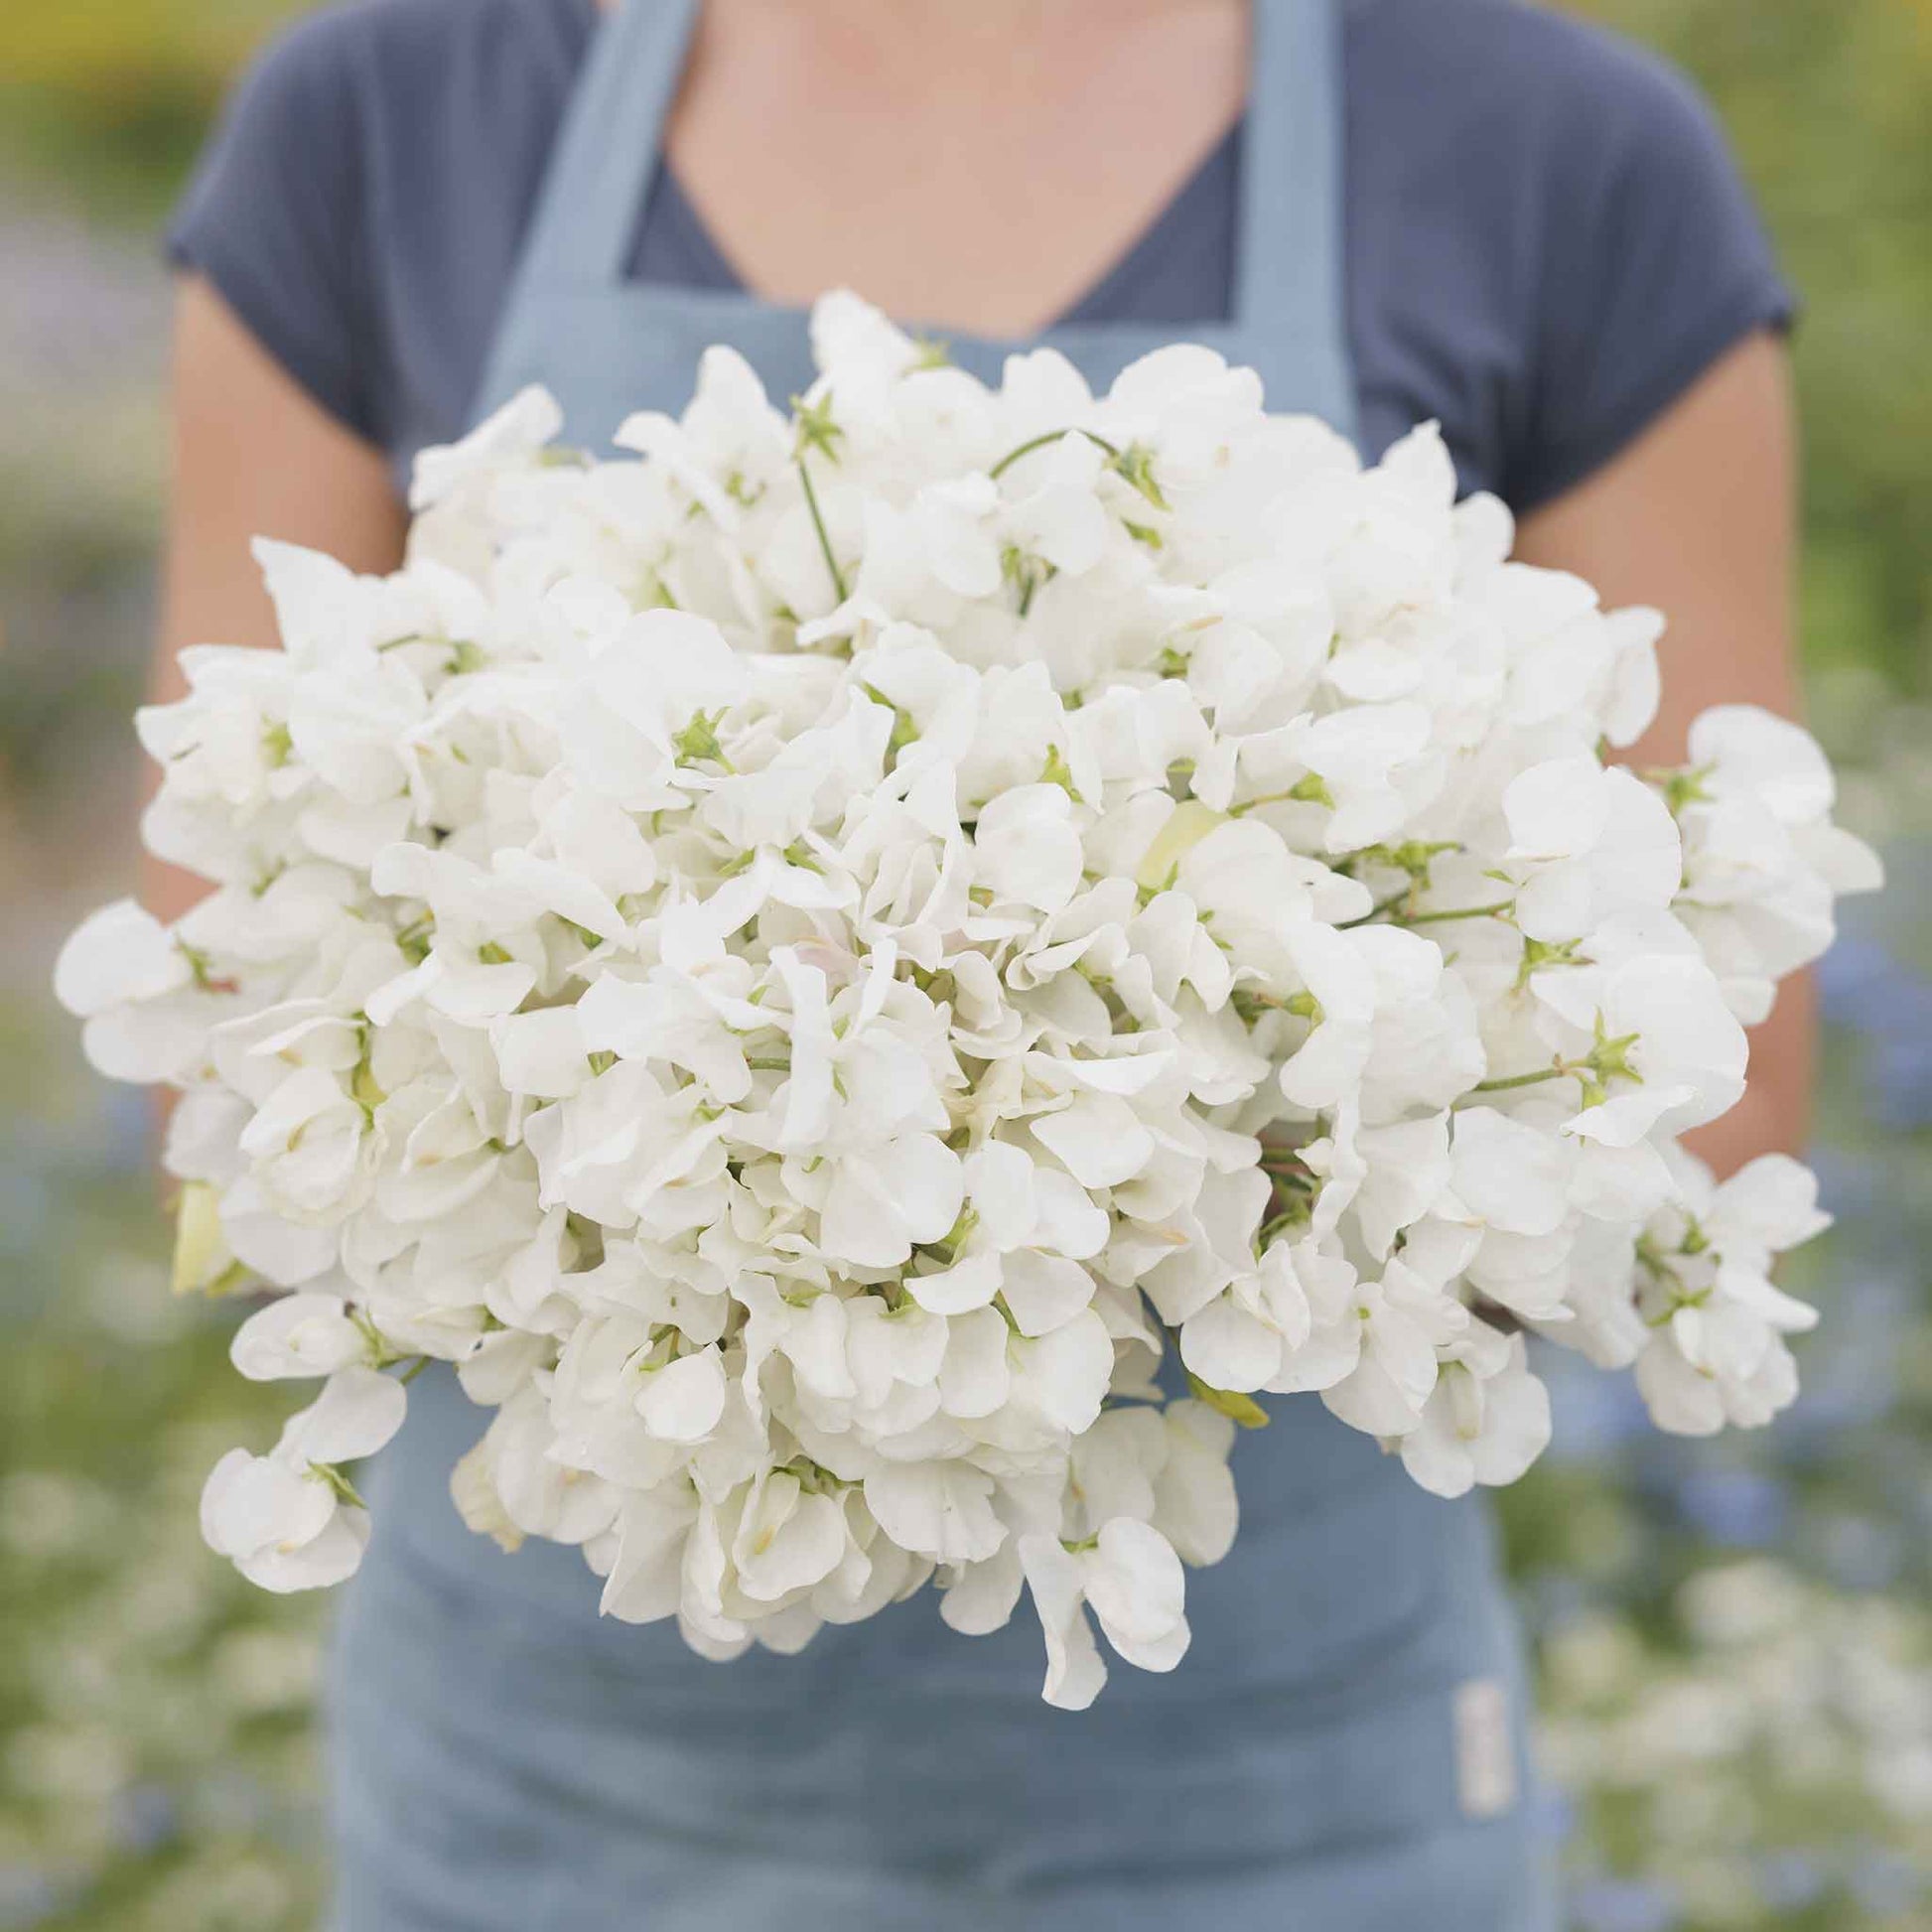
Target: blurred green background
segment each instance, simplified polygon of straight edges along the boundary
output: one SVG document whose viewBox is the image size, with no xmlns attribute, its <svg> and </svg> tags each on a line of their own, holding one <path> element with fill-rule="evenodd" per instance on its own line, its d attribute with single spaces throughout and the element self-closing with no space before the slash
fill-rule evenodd
<svg viewBox="0 0 1932 1932">
<path fill-rule="evenodd" d="M 1795 1273 L 1828 1313 L 1805 1352 L 1806 1397 L 1771 1435 L 1692 1447 L 1652 1439 L 1623 1383 L 1587 1375 L 1565 1382 L 1558 1449 L 1503 1505 L 1521 1595 L 1539 1640 L 1549 1832 L 1563 1843 L 1577 1932 L 1879 1932 L 1932 1926 L 1932 0 L 1590 0 L 1587 10 L 1675 56 L 1717 98 L 1809 309 L 1798 346 L 1809 442 L 1805 643 L 1814 722 L 1845 773 L 1844 818 L 1887 849 L 1895 887 L 1860 916 L 1823 971 L 1831 1034 L 1817 1157 L 1841 1224 Z M 131 878 L 135 776 L 127 715 L 141 688 L 164 454 L 160 408 L 168 299 L 154 235 L 233 69 L 293 6 L 282 0 L 7 0 L 0 12 L 0 1060 L 10 1101 L 0 1116 L 0 1932 L 270 1932 L 313 1925 L 320 1889 L 311 1718 L 321 1605 L 258 1596 L 201 1549 L 193 1507 L 204 1469 L 232 1441 L 267 1442 L 286 1402 L 227 1370 L 221 1316 L 169 1300 L 140 1097 L 93 1082 L 44 988 L 66 926 Z"/>
</svg>

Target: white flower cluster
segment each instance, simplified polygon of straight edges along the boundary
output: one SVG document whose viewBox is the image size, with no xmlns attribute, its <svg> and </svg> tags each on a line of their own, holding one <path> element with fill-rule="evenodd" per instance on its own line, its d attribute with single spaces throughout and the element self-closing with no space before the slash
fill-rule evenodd
<svg viewBox="0 0 1932 1932">
<path fill-rule="evenodd" d="M 166 1158 L 185 1185 L 178 1271 L 188 1285 L 283 1289 L 236 1336 L 243 1374 L 331 1378 L 270 1456 L 225 1458 L 207 1487 L 207 1540 L 270 1588 L 335 1582 L 356 1565 L 368 1520 L 341 1463 L 375 1449 L 402 1418 L 404 1365 L 442 1359 L 494 1418 L 453 1481 L 473 1528 L 579 1544 L 619 1618 L 672 1617 L 707 1656 L 797 1645 L 936 1581 L 956 1629 L 999 1627 L 1029 1585 L 1046 1635 L 1049 1700 L 1084 1706 L 1106 1676 L 1086 1612 L 1130 1663 L 1168 1670 L 1187 1647 L 1182 1565 L 1217 1562 L 1235 1534 L 1229 1446 L 1261 1393 L 1314 1392 L 1442 1495 L 1520 1476 L 1550 1433 L 1523 1329 L 1631 1365 L 1666 1428 L 1765 1422 L 1794 1392 L 1784 1336 L 1811 1316 L 1768 1285 L 1770 1256 L 1818 1227 L 1809 1175 L 1774 1159 L 1715 1191 L 1674 1138 L 1733 1106 L 1772 983 L 1829 941 L 1833 893 L 1876 882 L 1869 855 L 1830 824 L 1832 774 L 1804 733 L 1752 710 L 1709 715 L 1688 771 L 1641 775 L 1605 762 L 1654 713 L 1656 617 L 1602 613 L 1586 583 L 1508 563 L 1510 518 L 1488 497 L 1459 504 L 1441 441 L 1423 430 L 1369 471 L 1321 424 L 1265 414 L 1258 378 L 1195 346 L 1148 356 L 1100 398 L 1052 351 L 1014 357 L 997 391 L 942 363 L 850 296 L 815 313 L 820 379 L 786 416 L 733 351 L 711 350 L 685 415 L 634 417 L 611 463 L 551 451 L 555 408 L 536 391 L 420 468 L 410 563 L 383 581 L 278 545 L 260 546 L 285 648 L 188 651 L 189 698 L 141 715 L 141 741 L 166 769 L 146 840 L 217 890 L 170 929 L 124 901 L 82 925 L 58 972 L 100 1069 L 181 1089 Z M 1154 1374 L 1172 1344 L 1193 1394 L 1168 1401 Z"/>
</svg>

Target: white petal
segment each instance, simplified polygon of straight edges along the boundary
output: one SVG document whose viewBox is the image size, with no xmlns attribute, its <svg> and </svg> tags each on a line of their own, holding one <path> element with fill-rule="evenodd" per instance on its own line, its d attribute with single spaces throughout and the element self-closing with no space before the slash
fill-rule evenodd
<svg viewBox="0 0 1932 1932">
<path fill-rule="evenodd" d="M 1063 1111 L 1039 1117 L 1034 1123 L 1035 1136 L 1056 1156 L 1081 1186 L 1093 1188 L 1117 1185 L 1139 1173 L 1154 1156 L 1154 1138 L 1126 1100 L 1105 1094 L 1083 1096 Z"/>
<path fill-rule="evenodd" d="M 230 1343 L 230 1359 L 242 1376 L 259 1381 L 329 1375 L 361 1359 L 368 1349 L 364 1335 L 347 1316 L 341 1297 L 318 1293 L 300 1293 L 273 1301 L 245 1320 Z"/>
<path fill-rule="evenodd" d="M 1002 1258 L 1001 1291 L 1022 1334 L 1037 1336 L 1061 1326 L 1093 1301 L 1095 1281 L 1079 1263 L 1022 1248 Z"/>
<path fill-rule="evenodd" d="M 69 936 L 58 957 L 54 978 L 55 996 L 69 1013 L 86 1019 L 124 1002 L 154 999 L 189 984 L 192 966 L 167 927 L 132 900 L 125 897 L 93 912 Z"/>
<path fill-rule="evenodd" d="M 700 1442 L 712 1434 L 723 1416 L 728 1386 L 722 1362 L 714 1347 L 679 1358 L 645 1375 L 636 1398 L 636 1409 L 650 1435 L 663 1440 L 682 1443 Z"/>
<path fill-rule="evenodd" d="M 887 1463 L 865 1478 L 866 1504 L 887 1534 L 901 1547 L 944 1564 L 977 1563 L 995 1556 L 1008 1535 L 992 1506 L 993 1480 L 982 1471 L 961 1461 Z"/>
<path fill-rule="evenodd" d="M 350 1366 L 332 1375 L 318 1401 L 288 1420 L 277 1452 L 324 1464 L 349 1463 L 375 1453 L 392 1438 L 404 1420 L 408 1396 L 400 1381 L 365 1367 Z"/>
</svg>

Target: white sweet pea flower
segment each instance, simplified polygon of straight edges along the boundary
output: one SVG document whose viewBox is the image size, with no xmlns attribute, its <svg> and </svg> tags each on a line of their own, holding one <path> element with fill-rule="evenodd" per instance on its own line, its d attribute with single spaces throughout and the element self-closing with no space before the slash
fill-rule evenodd
<svg viewBox="0 0 1932 1932">
<path fill-rule="evenodd" d="M 1427 1490 L 1449 1497 L 1460 1496 L 1475 1484 L 1502 1485 L 1517 1481 L 1547 1447 L 1552 1431 L 1548 1388 L 1528 1370 L 1523 1337 L 1505 1336 L 1481 1321 L 1472 1321 L 1465 1335 L 1449 1346 L 1419 1427 L 1402 1438 L 1401 1450 L 1405 1467 Z"/>
<path fill-rule="evenodd" d="M 1677 1165 L 1680 1198 L 1653 1217 L 1636 1251 L 1643 1278 L 1640 1306 L 1649 1315 L 1654 1337 L 1637 1361 L 1637 1382 L 1659 1426 L 1675 1434 L 1709 1435 L 1725 1426 L 1763 1426 L 1796 1397 L 1796 1370 L 1782 1337 L 1816 1326 L 1817 1311 L 1774 1288 L 1770 1276 L 1775 1256 L 1822 1233 L 1831 1218 L 1818 1210 L 1816 1178 L 1788 1156 L 1762 1156 L 1718 1187 L 1700 1165 L 1681 1155 Z"/>
<path fill-rule="evenodd" d="M 983 807 L 975 830 L 976 878 L 999 901 L 1016 900 L 1050 913 L 1064 906 L 1079 887 L 1082 865 L 1081 842 L 1072 822 L 1072 803 L 1066 791 L 1058 785 L 1040 784 L 1006 792 Z"/>
<path fill-rule="evenodd" d="M 1809 1175 L 1773 1160 L 1716 1186 L 1674 1142 L 1743 1092 L 1746 1024 L 1832 935 L 1837 896 L 1877 882 L 1871 855 L 1834 824 L 1831 768 L 1802 731 L 1743 706 L 1707 713 L 1677 773 L 1604 768 L 1657 708 L 1656 614 L 1604 612 L 1588 583 L 1511 563 L 1508 511 L 1464 502 L 1440 432 L 1421 429 L 1369 468 L 1326 426 L 1268 415 L 1256 376 L 1186 344 L 1144 357 L 1101 398 L 1052 350 L 1011 358 L 989 387 L 844 293 L 814 311 L 818 378 L 787 416 L 736 352 L 711 350 L 686 410 L 632 416 L 614 460 L 549 450 L 558 410 L 537 391 L 419 467 L 407 566 L 380 578 L 272 542 L 258 550 L 283 648 L 191 650 L 188 697 L 139 718 L 163 778 L 143 838 L 216 887 L 171 929 L 124 900 L 81 925 L 55 974 L 100 1071 L 181 1088 L 166 1164 L 182 1180 L 176 1285 L 285 1290 L 234 1335 L 243 1375 L 329 1378 L 269 1455 L 224 1458 L 204 1498 L 208 1541 L 269 1588 L 329 1584 L 355 1569 L 369 1526 L 345 1466 L 388 1439 L 406 1398 L 378 1365 L 445 1359 L 490 1423 L 451 1475 L 463 1520 L 508 1549 L 532 1535 L 579 1548 L 612 1615 L 675 1623 L 704 1657 L 793 1651 L 935 1581 L 955 1630 L 997 1629 L 1031 1582 L 1056 1704 L 1085 1705 L 1106 1675 L 1087 1611 L 1130 1663 L 1169 1670 L 1187 1645 L 1180 1568 L 1226 1555 L 1239 1519 L 1229 1449 L 1255 1398 L 1314 1395 L 1445 1495 L 1517 1477 L 1549 1435 L 1549 1397 L 1493 1310 L 1637 1381 L 1661 1426 L 1694 1433 L 1768 1421 L 1796 1392 L 1788 1340 L 1814 1316 L 1770 1282 L 1774 1257 L 1823 1225 Z M 1175 1399 L 1156 1372 L 1172 1345 L 1194 1393 Z"/>
<path fill-rule="evenodd" d="M 1401 701 L 1384 705 L 1361 705 L 1290 726 L 1282 735 L 1282 751 L 1305 766 L 1318 783 L 1312 803 L 1331 803 L 1322 839 L 1323 850 L 1342 853 L 1388 838 L 1435 785 L 1434 776 L 1426 760 L 1431 735 L 1429 713 L 1420 705 Z"/>
<path fill-rule="evenodd" d="M 1279 1240 L 1264 1253 L 1255 1269 L 1183 1321 L 1180 1331 L 1180 1354 L 1187 1368 L 1211 1388 L 1246 1394 L 1273 1385 L 1287 1361 L 1309 1342 L 1313 1324 L 1310 1301 L 1297 1270 L 1296 1248 Z"/>
<path fill-rule="evenodd" d="M 753 1484 L 740 1516 L 731 1551 L 737 1590 L 760 1603 L 778 1602 L 819 1583 L 835 1569 L 847 1550 L 847 1527 L 838 1503 L 828 1494 L 806 1489 L 799 1476 L 787 1469 L 771 1469 Z"/>
<path fill-rule="evenodd" d="M 318 1401 L 289 1421 L 274 1451 L 262 1458 L 236 1449 L 223 1457 L 208 1478 L 202 1497 L 202 1533 L 211 1549 L 229 1558 L 248 1580 L 277 1593 L 332 1586 L 355 1572 L 368 1538 L 368 1516 L 340 1472 L 341 1465 L 363 1459 L 384 1446 L 401 1425 L 407 1397 L 399 1382 L 353 1365 L 334 1372 Z"/>
<path fill-rule="evenodd" d="M 1533 990 L 1546 1015 L 1559 1023 L 1545 1030 L 1566 1061 L 1585 1067 L 1584 1109 L 1569 1122 L 1568 1131 L 1613 1148 L 1627 1147 L 1656 1132 L 1684 1132 L 1727 1112 L 1743 1092 L 1747 1047 L 1743 1031 L 1729 1011 L 1716 978 L 1700 958 L 1673 953 L 1634 957 L 1611 969 L 1590 967 L 1537 976 Z"/>
<path fill-rule="evenodd" d="M 415 459 L 410 487 L 410 508 L 418 513 L 429 509 L 472 487 L 477 480 L 531 461 L 562 430 L 562 412 L 554 398 L 539 386 L 526 387 L 456 444 L 423 449 Z"/>
<path fill-rule="evenodd" d="M 230 1358 L 241 1375 L 259 1381 L 329 1375 L 368 1358 L 371 1351 L 368 1334 L 349 1319 L 342 1297 L 314 1291 L 284 1296 L 254 1312 L 235 1334 L 230 1346 Z"/>
<path fill-rule="evenodd" d="M 1176 1667 L 1191 1639 L 1184 1612 L 1184 1576 L 1172 1546 L 1150 1525 L 1123 1517 L 1102 1525 L 1090 1544 L 1070 1550 L 1057 1538 L 1032 1534 L 1019 1538 L 1019 1554 L 1046 1638 L 1048 1665 L 1043 1694 L 1047 1702 L 1065 1710 L 1085 1710 L 1099 1693 L 1107 1675 L 1084 1611 L 1091 1608 L 1111 1646 L 1127 1661 L 1140 1668 L 1163 1671 Z"/>
<path fill-rule="evenodd" d="M 1835 938 L 1835 897 L 1877 889 L 1883 877 L 1876 857 L 1863 843 L 1830 822 L 1836 783 L 1823 752 L 1803 729 L 1751 706 L 1722 706 L 1700 715 L 1690 734 L 1691 764 L 1672 789 L 1684 835 L 1685 867 L 1678 907 L 1724 978 L 1726 994 L 1741 1021 L 1753 1025 L 1768 1014 L 1777 979 L 1821 956 Z"/>
<path fill-rule="evenodd" d="M 147 1081 L 187 1078 L 196 1063 L 208 1022 L 209 998 L 197 994 L 194 957 L 164 925 L 130 899 L 121 899 L 90 914 L 65 942 L 56 964 L 54 991 L 63 1007 L 85 1022 L 82 1043 L 89 1063 L 108 1077 Z"/>
<path fill-rule="evenodd" d="M 717 1348 L 708 1347 L 647 1370 L 636 1397 L 636 1409 L 648 1432 L 655 1438 L 678 1443 L 699 1442 L 710 1436 L 723 1417 L 728 1394 L 727 1376 Z"/>
<path fill-rule="evenodd" d="M 993 1507 L 994 1484 L 990 1475 L 963 1462 L 885 1463 L 865 1478 L 866 1503 L 879 1523 L 898 1546 L 942 1564 L 979 1564 L 992 1559 L 1006 1543 L 1008 1532 Z"/>
<path fill-rule="evenodd" d="M 279 1593 L 332 1586 L 348 1578 L 359 1566 L 368 1535 L 367 1511 L 344 1504 L 326 1476 L 298 1468 L 277 1457 L 256 1457 L 239 1449 L 228 1451 L 210 1474 L 201 1499 L 201 1523 L 204 1540 L 216 1554 L 227 1557 L 250 1583 Z"/>
<path fill-rule="evenodd" d="M 250 1158 L 252 1174 L 269 1205 L 292 1220 L 316 1224 L 338 1219 L 357 1205 L 371 1183 L 370 1116 L 366 1107 L 352 1096 L 341 1076 L 319 1066 L 296 1070 L 273 1089 L 239 1137 L 239 1150 Z"/>
<path fill-rule="evenodd" d="M 681 774 L 728 766 L 717 755 L 716 723 L 749 693 L 749 670 L 714 623 L 681 613 L 659 610 L 638 615 L 600 651 L 582 682 L 565 698 L 562 747 L 570 768 L 588 787 L 626 809 L 646 811 L 677 802 Z"/>
<path fill-rule="evenodd" d="M 1310 1255 L 1298 1270 L 1311 1309 L 1311 1328 L 1305 1343 L 1285 1352 L 1282 1368 L 1268 1387 L 1279 1393 L 1319 1389 L 1327 1408 L 1349 1425 L 1379 1436 L 1400 1437 L 1420 1426 L 1423 1410 L 1437 1384 L 1439 1347 L 1462 1333 L 1467 1312 L 1397 1262 L 1390 1263 L 1381 1283 L 1359 1279 L 1343 1260 Z"/>
<path fill-rule="evenodd" d="M 1545 942 L 1577 941 L 1609 918 L 1668 906 L 1682 880 L 1683 860 L 1676 824 L 1660 798 L 1625 768 L 1600 766 L 1593 758 L 1577 757 L 1540 763 L 1516 777 L 1503 794 L 1503 809 L 1512 840 L 1506 859 L 1513 865 L 1534 864 L 1515 897 L 1515 921 L 1528 937 Z"/>
<path fill-rule="evenodd" d="M 1096 489 L 1106 462 L 1098 445 L 1077 432 L 1058 439 L 1041 454 L 1036 465 L 1015 478 L 1033 485 L 1021 492 L 1008 485 L 1011 497 L 1000 518 L 1007 541 L 1061 573 L 1076 577 L 1095 567 L 1106 550 L 1113 527 Z"/>
</svg>

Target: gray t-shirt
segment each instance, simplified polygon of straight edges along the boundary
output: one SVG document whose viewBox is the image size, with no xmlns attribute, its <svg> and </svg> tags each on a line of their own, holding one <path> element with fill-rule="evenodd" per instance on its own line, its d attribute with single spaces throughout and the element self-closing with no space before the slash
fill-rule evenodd
<svg viewBox="0 0 1932 1932">
<path fill-rule="evenodd" d="M 1524 511 L 1556 496 L 1609 460 L 1744 335 L 1789 324 L 1794 304 L 1710 111 L 1677 72 L 1610 35 L 1519 0 L 1348 0 L 1344 32 L 1346 295 L 1365 440 L 1374 455 L 1420 420 L 1440 419 L 1466 488 L 1491 488 Z M 170 230 L 170 258 L 208 277 L 255 337 L 329 412 L 397 459 L 462 432 L 560 117 L 596 22 L 594 0 L 352 0 L 309 16 L 266 52 L 239 86 Z M 1066 320 L 1170 324 L 1175 332 L 1228 314 L 1242 150 L 1238 127 Z M 638 219 L 632 273 L 655 284 L 731 289 L 738 281 L 669 170 L 661 170 Z"/>
</svg>

